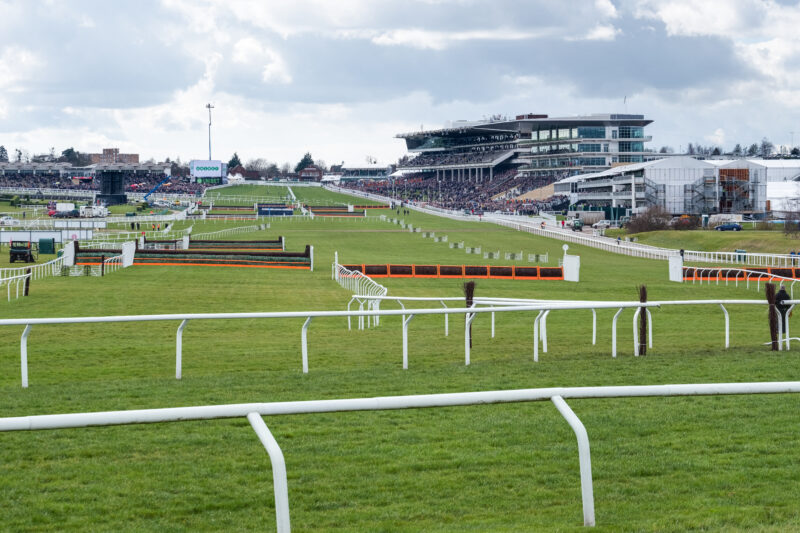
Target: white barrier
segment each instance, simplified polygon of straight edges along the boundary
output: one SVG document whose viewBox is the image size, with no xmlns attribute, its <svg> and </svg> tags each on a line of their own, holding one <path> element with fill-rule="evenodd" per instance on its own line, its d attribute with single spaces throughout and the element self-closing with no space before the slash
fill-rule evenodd
<svg viewBox="0 0 800 533">
<path fill-rule="evenodd" d="M 244 233 L 255 232 L 267 229 L 269 230 L 270 224 L 257 224 L 259 225 L 243 226 L 225 229 L 213 232 L 210 232 L 193 235 L 193 239 L 207 239 L 211 237 L 220 237 Z"/>
<path fill-rule="evenodd" d="M 32 275 L 31 273 L 27 273 L 4 278 L 0 278 L 0 289 L 4 284 L 7 288 L 7 299 L 10 303 L 12 294 L 12 285 L 15 289 L 14 293 L 15 295 L 15 299 L 19 299 L 21 290 L 24 296 L 25 284 L 28 282 Z"/>
<path fill-rule="evenodd" d="M 541 302 L 510 301 L 505 299 L 482 300 L 488 308 L 471 307 L 465 308 L 383 310 L 271 312 L 142 315 L 83 317 L 0 319 L 0 325 L 25 325 L 20 344 L 22 387 L 28 387 L 27 352 L 27 339 L 33 325 L 87 323 L 181 321 L 176 336 L 176 379 L 181 379 L 182 351 L 182 333 L 189 320 L 219 320 L 265 318 L 305 318 L 301 333 L 301 353 L 303 372 L 308 372 L 307 332 L 312 318 L 402 316 L 403 369 L 408 369 L 408 324 L 416 315 L 436 315 L 463 314 L 467 327 L 479 313 L 524 312 L 537 311 L 533 329 L 533 360 L 537 363 L 540 339 L 544 353 L 547 352 L 546 320 L 549 313 L 555 310 L 591 310 L 593 314 L 593 344 L 596 339 L 596 309 L 617 309 L 612 322 L 612 357 L 616 357 L 617 320 L 624 309 L 638 310 L 633 319 L 633 337 L 634 355 L 639 356 L 636 319 L 641 308 L 648 312 L 649 332 L 649 343 L 652 348 L 652 319 L 648 308 L 670 305 L 719 305 L 725 314 L 725 347 L 729 347 L 729 315 L 724 305 L 767 305 L 763 300 L 714 300 L 634 302 L 571 301 Z M 783 349 L 783 340 L 789 350 L 788 312 L 784 323 L 779 325 L 779 349 Z M 465 366 L 470 364 L 469 328 L 465 327 Z M 363 297 L 365 301 L 369 299 L 380 300 L 385 297 Z M 800 301 L 786 300 L 786 305 L 794 305 Z"/>
<path fill-rule="evenodd" d="M 290 532 L 289 497 L 285 463 L 282 450 L 261 417 L 301 414 L 391 410 L 530 402 L 550 400 L 575 432 L 578 447 L 583 517 L 584 526 L 595 526 L 595 517 L 590 449 L 588 434 L 583 424 L 564 399 L 592 399 L 765 394 L 800 394 L 800 381 L 783 382 L 681 384 L 633 386 L 575 387 L 528 389 L 346 399 L 196 406 L 171 408 L 45 415 L 0 418 L 0 431 L 30 431 L 135 424 L 193 421 L 229 418 L 247 418 L 269 455 L 272 464 L 277 532 L 284 533 Z"/>
<path fill-rule="evenodd" d="M 750 283 L 751 279 L 756 279 L 756 290 L 760 292 L 760 285 L 761 281 L 770 282 L 776 280 L 783 284 L 789 285 L 790 291 L 790 295 L 793 299 L 793 287 L 796 282 L 800 280 L 768 273 L 748 270 L 739 268 L 717 268 L 685 267 L 682 267 L 684 274 L 687 269 L 693 269 L 696 275 L 692 277 L 692 284 L 698 282 L 701 286 L 704 281 L 709 285 L 715 281 L 717 286 L 721 280 L 725 282 L 725 286 L 728 286 L 729 281 L 733 281 L 737 288 L 739 285 L 739 273 L 744 274 L 746 288 L 750 289 Z M 722 277 L 722 271 L 729 272 L 733 272 L 737 274 L 733 280 L 729 280 L 728 276 Z M 712 272 L 716 272 L 716 276 L 712 277 L 710 276 Z"/>
<path fill-rule="evenodd" d="M 387 288 L 361 272 L 349 270 L 338 263 L 338 252 L 335 252 L 335 258 L 332 267 L 332 278 L 344 288 L 352 292 L 356 295 L 348 302 L 347 308 L 350 312 L 352 303 L 356 300 L 359 304 L 359 311 L 363 311 L 365 302 L 367 305 L 367 309 L 376 311 L 380 309 L 380 300 L 376 299 L 366 300 L 362 295 L 369 297 L 380 297 L 385 296 L 388 292 Z M 359 316 L 359 329 L 361 330 L 374 324 L 376 327 L 379 323 L 379 316 L 367 316 L 365 325 L 365 320 L 364 316 Z M 348 330 L 351 329 L 351 317 L 348 315 Z"/>
<path fill-rule="evenodd" d="M 45 263 L 31 265 L 26 267 L 0 268 L 0 281 L 13 277 L 25 274 L 26 269 L 31 269 L 32 279 L 34 280 L 41 279 L 48 276 L 53 276 L 59 274 L 64 261 L 64 257 L 59 257 Z"/>
</svg>

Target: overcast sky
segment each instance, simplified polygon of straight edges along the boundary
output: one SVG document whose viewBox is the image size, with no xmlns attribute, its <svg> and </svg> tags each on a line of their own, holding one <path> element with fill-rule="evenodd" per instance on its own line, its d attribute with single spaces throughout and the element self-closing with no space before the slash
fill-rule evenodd
<svg viewBox="0 0 800 533">
<path fill-rule="evenodd" d="M 719 0 L 205 0 L 65 1 L 0 0 L 0 142 L 11 153 L 19 147 L 33 154 L 73 147 L 87 153 L 111 146 L 161 160 L 178 156 L 184 160 L 207 157 L 207 102 L 213 103 L 213 157 L 227 160 L 236 150 L 243 160 L 259 157 L 294 164 L 307 151 L 329 163 L 362 163 L 368 155 L 389 164 L 405 153 L 405 145 L 394 134 L 442 126 L 445 121 L 530 112 L 561 116 L 606 112 L 640 113 L 655 121 L 648 128 L 654 148 L 698 142 L 731 148 L 736 142 L 751 143 L 767 137 L 776 144 L 800 144 L 800 5 L 797 1 Z"/>
</svg>

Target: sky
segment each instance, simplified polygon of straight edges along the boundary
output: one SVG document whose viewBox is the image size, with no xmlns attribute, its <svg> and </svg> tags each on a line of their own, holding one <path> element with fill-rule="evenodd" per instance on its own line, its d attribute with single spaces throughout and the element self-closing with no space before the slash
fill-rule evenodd
<svg viewBox="0 0 800 533">
<path fill-rule="evenodd" d="M 498 114 L 540 113 L 557 116 L 624 112 L 642 114 L 655 122 L 647 128 L 654 150 L 665 145 L 684 150 L 689 142 L 732 148 L 735 143 L 750 144 L 765 137 L 777 145 L 800 144 L 800 2 L 771 0 L 379 0 L 0 0 L 0 142 L 12 156 L 17 147 L 33 154 L 72 147 L 82 152 L 98 152 L 106 146 L 154 159 L 205 159 L 208 155 L 208 103 L 212 103 L 212 156 L 227 161 L 236 151 L 244 162 L 255 157 L 294 165 L 306 151 L 329 164 L 365 162 L 368 156 L 389 164 L 407 153 L 398 133 L 440 128 L 449 120 L 475 120 Z"/>
</svg>

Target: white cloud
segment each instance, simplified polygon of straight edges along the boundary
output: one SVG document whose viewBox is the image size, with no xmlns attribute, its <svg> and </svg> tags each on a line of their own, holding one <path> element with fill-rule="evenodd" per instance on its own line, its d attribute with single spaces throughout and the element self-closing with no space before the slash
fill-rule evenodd
<svg viewBox="0 0 800 533">
<path fill-rule="evenodd" d="M 260 71 L 262 81 L 266 83 L 277 83 L 286 84 L 291 83 L 292 79 L 285 62 L 280 55 L 273 50 L 261 45 L 259 41 L 252 37 L 247 37 L 236 42 L 233 48 L 232 59 L 234 62 L 250 66 Z"/>
<path fill-rule="evenodd" d="M 434 31 L 415 28 L 411 29 L 397 29 L 375 35 L 370 39 L 374 44 L 386 46 L 407 46 L 422 49 L 442 50 L 455 43 L 469 41 L 485 41 L 489 40 L 504 41 L 515 41 L 541 37 L 551 32 L 518 31 L 511 29 L 481 30 L 452 32 Z"/>
<path fill-rule="evenodd" d="M 2 49 L 0 53 L 0 88 L 6 89 L 11 91 L 18 90 L 20 82 L 30 78 L 36 74 L 37 70 L 43 66 L 44 62 L 33 52 L 24 48 L 16 46 L 9 46 Z"/>
<path fill-rule="evenodd" d="M 584 36 L 578 38 L 568 37 L 564 40 L 573 41 L 585 40 L 590 41 L 613 41 L 621 31 L 612 25 L 607 25 L 599 24 L 594 27 Z"/>
</svg>

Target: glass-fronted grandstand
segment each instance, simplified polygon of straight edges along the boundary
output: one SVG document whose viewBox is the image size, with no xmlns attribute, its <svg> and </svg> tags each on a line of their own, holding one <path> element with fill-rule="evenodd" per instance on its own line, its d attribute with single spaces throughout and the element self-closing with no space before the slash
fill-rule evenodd
<svg viewBox="0 0 800 533">
<path fill-rule="evenodd" d="M 410 156 L 401 161 L 400 169 L 417 171 L 424 176 L 435 176 L 437 180 L 447 180 L 483 182 L 493 180 L 495 175 L 515 174 L 515 179 L 509 182 L 509 188 L 514 187 L 519 192 L 549 184 L 559 179 L 577 174 L 602 171 L 620 163 L 642 162 L 656 155 L 644 145 L 652 139 L 645 135 L 644 128 L 652 122 L 642 115 L 626 114 L 596 114 L 583 116 L 551 118 L 546 115 L 525 114 L 512 119 L 496 116 L 486 120 L 473 122 L 459 121 L 444 129 L 399 134 L 395 136 L 405 140 Z"/>
</svg>

